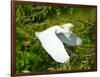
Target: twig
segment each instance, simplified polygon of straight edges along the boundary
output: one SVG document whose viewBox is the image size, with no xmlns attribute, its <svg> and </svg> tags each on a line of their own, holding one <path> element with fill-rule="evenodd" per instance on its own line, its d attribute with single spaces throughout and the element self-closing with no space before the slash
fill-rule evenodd
<svg viewBox="0 0 100 77">
<path fill-rule="evenodd" d="M 86 57 L 95 56 L 95 53 L 91 53 L 93 54 L 83 55 L 80 57 Z"/>
<path fill-rule="evenodd" d="M 21 4 L 19 7 L 22 13 L 22 16 L 25 16 L 25 14 L 21 6 Z"/>
<path fill-rule="evenodd" d="M 59 20 L 64 20 L 69 19 L 70 20 L 74 20 L 78 22 L 85 23 L 85 24 L 94 25 L 94 24 L 88 21 L 83 20 L 79 18 L 75 18 L 69 17 L 65 19 L 61 19 Z M 55 18 L 60 19 L 58 17 Z"/>
<path fill-rule="evenodd" d="M 87 21 L 81 20 L 79 17 L 78 19 L 68 18 L 79 22 L 80 22 L 91 25 L 95 25 L 92 23 Z"/>
<path fill-rule="evenodd" d="M 30 16 L 21 16 L 24 18 L 28 18 L 37 16 L 43 13 L 47 8 L 48 7 L 44 7 L 44 9 L 38 13 L 34 14 Z"/>
</svg>

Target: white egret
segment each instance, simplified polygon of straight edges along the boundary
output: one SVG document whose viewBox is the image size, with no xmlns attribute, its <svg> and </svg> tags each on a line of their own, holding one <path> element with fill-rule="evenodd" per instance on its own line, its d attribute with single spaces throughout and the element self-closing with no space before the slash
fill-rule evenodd
<svg viewBox="0 0 100 77">
<path fill-rule="evenodd" d="M 77 37 L 76 36 L 74 33 L 73 34 L 71 30 L 70 32 L 70 28 L 74 26 L 72 25 L 74 24 L 68 23 L 66 24 L 65 24 L 61 26 L 53 26 L 41 32 L 35 32 L 36 37 L 39 39 L 43 47 L 46 51 L 56 62 L 63 63 L 68 62 L 70 57 L 64 47 L 63 43 L 65 43 L 71 45 L 79 45 L 81 43 L 81 39 Z"/>
</svg>

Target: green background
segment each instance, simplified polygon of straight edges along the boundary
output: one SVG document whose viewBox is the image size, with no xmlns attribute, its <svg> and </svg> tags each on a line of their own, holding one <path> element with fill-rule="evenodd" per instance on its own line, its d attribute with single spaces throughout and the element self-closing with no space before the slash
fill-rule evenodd
<svg viewBox="0 0 100 77">
<path fill-rule="evenodd" d="M 95 38 L 94 29 L 96 25 L 93 24 L 95 24 L 96 8 L 94 7 L 80 7 L 76 6 L 72 7 L 64 6 L 44 6 L 28 4 L 17 4 L 16 7 L 16 72 L 19 73 L 26 71 L 33 72 L 53 71 L 69 71 L 86 70 L 94 68 L 96 66 L 95 63 L 95 50 L 94 46 L 96 38 L 95 40 Z M 76 35 L 82 39 L 82 44 L 79 46 L 74 46 L 64 45 L 70 56 L 71 57 L 69 63 L 63 63 L 65 64 L 55 62 L 45 51 L 41 45 L 40 41 L 37 39 L 34 33 L 37 31 L 42 31 L 52 26 L 57 25 L 62 25 L 67 23 L 71 23 L 75 25 L 74 26 L 72 29 L 72 30 Z"/>
</svg>

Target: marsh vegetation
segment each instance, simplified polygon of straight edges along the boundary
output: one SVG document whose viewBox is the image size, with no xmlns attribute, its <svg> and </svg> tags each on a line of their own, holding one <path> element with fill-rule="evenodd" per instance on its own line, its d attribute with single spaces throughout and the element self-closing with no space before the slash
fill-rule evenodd
<svg viewBox="0 0 100 77">
<path fill-rule="evenodd" d="M 43 6 L 28 4 L 17 4 L 16 7 L 16 72 L 19 73 L 25 71 L 37 72 L 50 71 L 66 71 L 81 70 L 87 70 L 91 69 L 95 67 L 95 39 L 94 29 L 96 25 L 95 24 L 94 26 L 96 18 L 95 20 L 96 9 L 92 7 L 77 7 L 59 6 Z M 37 31 L 42 31 L 52 26 L 57 25 L 61 25 L 66 23 L 70 23 L 74 24 L 74 27 L 72 29 L 73 32 L 82 39 L 82 44 L 79 46 L 73 46 L 65 45 L 65 47 L 71 57 L 69 63 L 65 63 L 63 64 L 55 62 L 45 51 L 41 45 L 40 41 L 38 40 L 37 39 L 34 33 Z"/>
</svg>

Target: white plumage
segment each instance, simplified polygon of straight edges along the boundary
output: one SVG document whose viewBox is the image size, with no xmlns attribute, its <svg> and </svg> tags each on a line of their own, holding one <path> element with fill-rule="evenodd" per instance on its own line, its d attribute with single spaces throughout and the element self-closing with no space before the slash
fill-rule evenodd
<svg viewBox="0 0 100 77">
<path fill-rule="evenodd" d="M 73 25 L 69 23 L 67 24 L 65 24 L 61 26 L 53 26 L 41 32 L 36 32 L 35 34 L 38 39 L 39 39 L 43 47 L 46 51 L 56 62 L 63 63 L 68 62 L 70 57 L 64 47 L 63 43 L 65 43 L 71 45 L 79 45 L 81 43 L 81 39 L 77 37 L 76 36 L 75 34 L 70 31 L 70 28 L 74 26 Z"/>
</svg>

